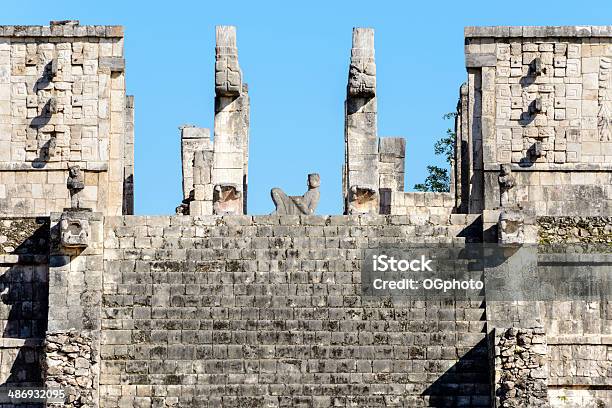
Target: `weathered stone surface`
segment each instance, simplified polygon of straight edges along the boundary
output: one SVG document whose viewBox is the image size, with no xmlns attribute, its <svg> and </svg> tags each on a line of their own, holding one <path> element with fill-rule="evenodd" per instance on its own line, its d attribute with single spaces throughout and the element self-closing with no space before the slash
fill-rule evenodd
<svg viewBox="0 0 612 408">
<path fill-rule="evenodd" d="M 1 26 L 0 31 L 0 128 L 3 146 L 0 156 L 0 209 L 4 215 L 26 216 L 47 215 L 71 206 L 65 189 L 66 173 L 69 166 L 78 165 L 85 171 L 85 187 L 80 205 L 114 215 L 133 212 L 133 206 L 129 205 L 133 191 L 133 110 L 125 94 L 123 47 L 123 29 L 116 26 L 81 26 L 76 21 L 54 22 L 49 26 Z"/>
<path fill-rule="evenodd" d="M 238 53 L 236 43 L 236 28 L 233 26 L 216 26 L 216 49 L 215 78 L 215 91 L 217 96 L 239 96 L 242 91 L 242 74 L 238 62 Z"/>
<path fill-rule="evenodd" d="M 352 185 L 349 191 L 348 204 L 348 214 L 374 214 L 378 212 L 379 198 L 378 193 L 375 188 L 364 186 L 358 186 Z"/>
<path fill-rule="evenodd" d="M 546 381 L 548 377 L 547 353 L 546 336 L 544 330 L 540 328 L 509 328 L 508 330 L 495 330 L 495 360 L 494 364 L 495 374 L 495 407 L 550 407 L 548 400 L 548 389 Z"/>
<path fill-rule="evenodd" d="M 376 67 L 374 59 L 374 33 L 373 29 L 363 28 L 354 28 L 352 41 L 351 60 L 349 71 L 348 88 L 347 94 L 354 97 L 364 97 L 368 98 L 375 97 L 376 93 Z"/>
<path fill-rule="evenodd" d="M 539 217 L 537 221 L 539 228 L 539 243 L 544 245 L 566 243 L 612 244 L 612 217 Z"/>
<path fill-rule="evenodd" d="M 497 61 L 496 55 L 491 53 L 475 53 L 473 54 L 466 54 L 466 59 L 465 63 L 467 68 L 475 68 L 482 67 L 495 66 Z"/>
<path fill-rule="evenodd" d="M 67 393 L 62 407 L 89 407 L 98 406 L 99 372 L 99 350 L 94 349 L 94 335 L 89 332 L 71 330 L 64 332 L 55 332 L 47 335 L 45 341 L 45 357 L 43 365 L 44 385 L 51 389 L 62 389 Z"/>
<path fill-rule="evenodd" d="M 133 211 L 133 100 L 125 95 L 122 28 L 113 26 L 82 26 L 74 22 L 57 22 L 48 27 L 0 26 L 0 132 L 7 147 L 0 150 L 0 211 L 4 216 L 45 215 L 69 206 L 67 166 L 79 165 L 83 176 L 71 185 L 78 199 L 72 204 L 101 211 L 67 215 L 64 221 L 54 212 L 52 225 L 29 218 L 0 219 L 0 278 L 1 380 L 5 385 L 42 385 L 40 362 L 43 357 L 47 386 L 68 386 L 68 406 L 136 407 L 145 406 L 370 406 L 545 406 L 565 396 L 576 406 L 609 404 L 611 350 L 609 306 L 606 301 L 548 302 L 544 304 L 388 299 L 362 297 L 360 270 L 364 251 L 381 245 L 531 242 L 610 246 L 612 199 L 611 84 L 610 27 L 492 27 L 466 30 L 467 82 L 460 88 L 449 192 L 403 192 L 405 143 L 401 138 L 378 138 L 373 29 L 355 29 L 347 84 L 343 216 L 313 216 L 316 186 L 301 197 L 289 197 L 277 189 L 273 195 L 282 215 L 248 217 L 246 208 L 250 101 L 237 58 L 235 27 L 217 28 L 214 145 L 205 129 L 182 127 L 183 189 L 182 217 L 114 217 Z M 486 343 L 496 323 L 510 322 L 497 344 Z M 579 253 L 565 259 L 570 262 L 608 259 L 604 255 Z M 519 253 L 521 248 L 504 248 L 505 255 Z M 525 323 L 541 322 L 549 333 Z M 45 351 L 39 349 L 46 334 Z"/>
<path fill-rule="evenodd" d="M 502 245 L 519 245 L 525 243 L 524 223 L 525 224 L 524 218 L 520 211 L 511 209 L 503 209 L 500 214 L 498 222 L 498 242 Z"/>
<path fill-rule="evenodd" d="M 89 244 L 91 231 L 88 219 L 88 214 L 83 212 L 72 211 L 63 213 L 60 222 L 60 233 L 62 246 L 69 248 L 86 248 Z M 81 214 L 86 214 L 84 218 Z"/>
<path fill-rule="evenodd" d="M 215 68 L 215 111 L 212 182 L 212 186 L 228 186 L 223 191 L 227 192 L 230 185 L 235 187 L 236 193 L 240 193 L 241 201 L 232 199 L 232 207 L 216 210 L 213 201 L 213 213 L 217 214 L 222 213 L 245 214 L 246 210 L 248 183 L 248 153 L 250 116 L 250 104 L 247 84 L 242 82 L 242 74 L 238 65 L 238 57 L 236 43 L 236 29 L 232 26 L 218 26 L 216 30 L 216 52 L 217 60 Z"/>
<path fill-rule="evenodd" d="M 379 166 L 377 124 L 377 110 L 374 53 L 374 30 L 364 28 L 354 28 L 353 33 L 353 47 L 351 51 L 351 60 L 345 107 L 345 163 L 343 169 L 343 190 L 345 202 L 345 214 L 351 214 L 350 202 L 357 188 L 361 189 L 365 186 L 374 192 L 369 197 L 374 200 L 367 208 L 375 214 L 379 213 Z"/>
<path fill-rule="evenodd" d="M 500 167 L 500 174 L 498 178 L 499 185 L 500 191 L 500 207 L 504 207 L 513 206 L 510 198 L 510 193 L 511 189 L 515 186 L 516 180 L 512 174 L 511 168 L 509 164 L 502 164 Z"/>
<path fill-rule="evenodd" d="M 68 172 L 67 187 L 70 194 L 71 208 L 76 209 L 81 208 L 81 204 L 80 199 L 82 191 L 85 187 L 84 175 L 79 165 L 69 166 Z"/>
<path fill-rule="evenodd" d="M 223 185 L 215 185 L 213 195 L 213 210 L 215 215 L 238 215 L 242 213 L 242 193 L 238 190 L 238 186 L 234 184 L 225 184 Z"/>
</svg>

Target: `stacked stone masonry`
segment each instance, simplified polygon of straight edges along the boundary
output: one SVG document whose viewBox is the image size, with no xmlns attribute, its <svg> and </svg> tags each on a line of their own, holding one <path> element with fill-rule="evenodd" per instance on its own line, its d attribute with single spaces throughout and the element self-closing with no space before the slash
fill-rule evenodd
<svg viewBox="0 0 612 408">
<path fill-rule="evenodd" d="M 437 220 L 435 227 L 424 217 L 339 216 L 149 217 L 105 218 L 105 252 L 100 389 L 102 406 L 143 406 L 175 403 L 182 407 L 225 406 L 369 406 L 489 406 L 488 367 L 482 301 L 430 302 L 367 299 L 361 296 L 359 267 L 364 249 L 385 242 L 461 242 L 465 239 L 455 237 L 475 218 Z"/>
<path fill-rule="evenodd" d="M 2 26 L 0 30 L 0 142 L 4 145 L 0 152 L 0 208 L 5 215 L 44 215 L 70 206 L 65 186 L 68 165 L 78 164 L 85 172 L 84 202 L 89 207 L 103 211 L 108 214 L 118 215 L 132 211 L 133 155 L 133 99 L 126 100 L 123 49 L 123 28 L 118 26 L 81 26 L 76 22 L 63 22 L 47 27 L 24 27 Z"/>
</svg>

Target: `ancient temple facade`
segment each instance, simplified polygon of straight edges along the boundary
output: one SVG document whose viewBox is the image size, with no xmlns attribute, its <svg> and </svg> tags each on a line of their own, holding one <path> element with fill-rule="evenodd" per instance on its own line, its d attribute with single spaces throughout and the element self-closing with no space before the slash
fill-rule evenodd
<svg viewBox="0 0 612 408">
<path fill-rule="evenodd" d="M 409 156 L 404 139 L 377 135 L 377 80 L 374 29 L 355 28 L 347 52 L 347 79 L 342 170 L 344 215 L 316 215 L 321 180 L 317 174 L 308 174 L 308 191 L 302 196 L 289 196 L 276 187 L 271 194 L 277 210 L 271 216 L 247 214 L 250 111 L 248 88 L 238 60 L 238 34 L 234 26 L 217 26 L 214 67 L 215 89 L 213 129 L 180 126 L 183 201 L 172 216 L 134 216 L 134 98 L 126 95 L 122 28 L 118 26 L 82 26 L 76 21 L 58 21 L 46 26 L 0 26 L 0 260 L 2 292 L 0 307 L 0 383 L 6 387 L 47 387 L 66 391 L 64 406 L 123 407 L 612 407 L 612 313 L 605 281 L 594 283 L 601 297 L 550 299 L 491 299 L 489 286 L 477 298 L 415 299 L 365 296 L 362 290 L 364 253 L 384 245 L 434 244 L 446 248 L 474 244 L 501 247 L 501 262 L 485 262 L 476 270 L 484 277 L 503 275 L 514 285 L 525 277 L 517 265 L 550 266 L 552 257 L 539 253 L 530 258 L 529 248 L 556 244 L 598 245 L 598 253 L 573 253 L 552 260 L 563 267 L 607 268 L 612 240 L 612 27 L 466 27 L 465 33 L 466 82 L 460 86 L 456 117 L 456 139 L 449 192 L 405 192 L 404 160 Z M 0 392 L 0 406 L 15 405 Z"/>
</svg>

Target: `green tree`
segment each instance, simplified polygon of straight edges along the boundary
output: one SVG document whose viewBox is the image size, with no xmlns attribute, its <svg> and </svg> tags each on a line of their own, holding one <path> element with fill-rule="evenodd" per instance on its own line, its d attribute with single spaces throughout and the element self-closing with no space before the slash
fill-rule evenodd
<svg viewBox="0 0 612 408">
<path fill-rule="evenodd" d="M 450 182 L 449 169 L 443 168 L 438 166 L 431 165 L 427 166 L 428 175 L 423 183 L 415 184 L 414 189 L 423 192 L 446 192 L 450 191 Z M 450 166 L 454 156 L 456 133 L 450 128 L 446 130 L 446 135 L 434 143 L 434 153 L 437 155 L 443 155 Z M 458 115 L 454 112 L 444 114 L 443 119 L 454 119 Z"/>
</svg>

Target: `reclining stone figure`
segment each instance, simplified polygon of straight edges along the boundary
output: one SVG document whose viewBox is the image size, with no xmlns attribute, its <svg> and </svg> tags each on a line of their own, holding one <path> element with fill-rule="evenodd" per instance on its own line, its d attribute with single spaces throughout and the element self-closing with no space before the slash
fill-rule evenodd
<svg viewBox="0 0 612 408">
<path fill-rule="evenodd" d="M 316 173 L 308 174 L 308 191 L 302 196 L 289 196 L 279 188 L 273 188 L 271 191 L 271 197 L 277 209 L 271 214 L 276 215 L 298 215 L 300 214 L 309 215 L 313 214 L 318 204 L 320 196 L 319 190 L 320 182 L 320 176 Z"/>
</svg>

